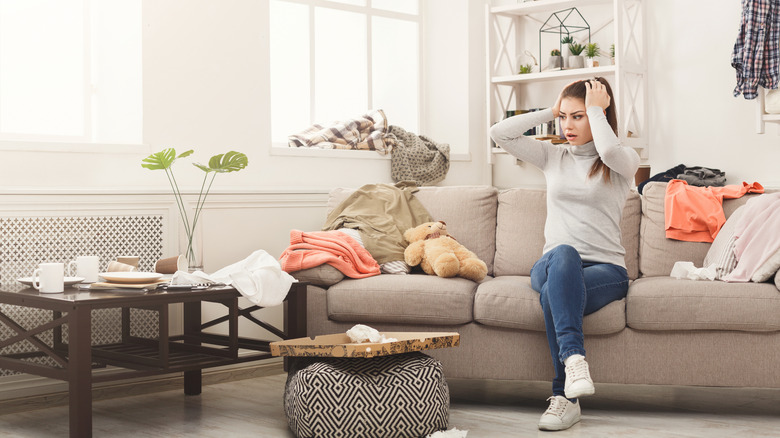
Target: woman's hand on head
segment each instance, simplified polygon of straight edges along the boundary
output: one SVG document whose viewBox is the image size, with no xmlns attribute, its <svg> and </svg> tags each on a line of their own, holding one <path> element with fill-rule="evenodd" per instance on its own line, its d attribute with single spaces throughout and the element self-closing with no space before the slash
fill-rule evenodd
<svg viewBox="0 0 780 438">
<path fill-rule="evenodd" d="M 554 106 L 551 108 L 553 112 L 554 118 L 560 117 L 559 116 L 561 102 L 563 98 L 563 92 L 570 86 L 575 83 L 580 82 L 580 80 L 576 80 L 572 82 L 563 87 L 560 93 Z"/>
<path fill-rule="evenodd" d="M 590 80 L 585 83 L 586 89 L 585 105 L 586 109 L 592 106 L 597 106 L 605 110 L 610 106 L 610 97 L 604 84 L 596 80 Z"/>
</svg>

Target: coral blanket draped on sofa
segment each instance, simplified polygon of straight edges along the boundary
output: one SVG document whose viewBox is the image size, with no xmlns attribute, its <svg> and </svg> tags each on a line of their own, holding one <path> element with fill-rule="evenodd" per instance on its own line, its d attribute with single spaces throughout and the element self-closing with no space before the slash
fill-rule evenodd
<svg viewBox="0 0 780 438">
<path fill-rule="evenodd" d="M 338 231 L 306 232 L 298 230 L 290 230 L 290 245 L 280 257 L 280 264 L 285 272 L 294 272 L 326 264 L 333 266 L 347 276 L 353 278 L 364 278 L 380 274 L 380 269 L 378 264 L 367 250 L 360 245 L 356 240 L 344 233 Z"/>
</svg>

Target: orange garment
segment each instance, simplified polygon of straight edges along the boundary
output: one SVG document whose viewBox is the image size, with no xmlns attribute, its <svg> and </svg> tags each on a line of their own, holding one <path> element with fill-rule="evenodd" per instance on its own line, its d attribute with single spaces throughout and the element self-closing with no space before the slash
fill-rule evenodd
<svg viewBox="0 0 780 438">
<path fill-rule="evenodd" d="M 757 182 L 750 184 L 744 182 L 740 185 L 729 185 L 721 187 L 707 187 L 691 186 L 684 180 L 674 179 L 668 183 L 665 196 L 665 229 L 667 238 L 685 241 L 700 242 L 712 242 L 726 220 L 722 206 L 723 198 L 733 199 L 741 197 L 747 193 L 764 193 L 764 187 Z"/>
<path fill-rule="evenodd" d="M 293 272 L 318 266 L 326 263 L 334 267 L 350 278 L 362 278 L 380 274 L 380 267 L 371 254 L 354 239 L 346 234 L 338 231 L 305 232 L 297 230 L 290 230 L 290 246 L 284 251 L 279 260 L 283 270 L 287 272 Z"/>
</svg>

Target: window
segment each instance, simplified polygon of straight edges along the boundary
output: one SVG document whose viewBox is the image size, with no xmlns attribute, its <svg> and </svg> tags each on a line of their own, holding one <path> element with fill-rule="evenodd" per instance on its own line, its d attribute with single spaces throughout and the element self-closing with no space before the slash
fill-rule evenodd
<svg viewBox="0 0 780 438">
<path fill-rule="evenodd" d="M 15 141 L 93 143 L 142 143 L 141 22 L 141 0 L 0 0 L 0 140 Z"/>
<path fill-rule="evenodd" d="M 299 132 L 316 123 L 322 124 L 358 117 L 374 109 L 383 109 L 390 124 L 400 126 L 411 132 L 419 132 L 420 106 L 420 20 L 418 0 L 270 0 L 271 133 L 274 146 L 287 147 L 287 135 Z"/>
</svg>

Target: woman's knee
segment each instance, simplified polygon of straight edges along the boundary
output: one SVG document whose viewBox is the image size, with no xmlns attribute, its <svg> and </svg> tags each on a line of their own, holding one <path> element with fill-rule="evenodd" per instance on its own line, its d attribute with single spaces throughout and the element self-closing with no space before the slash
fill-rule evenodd
<svg viewBox="0 0 780 438">
<path fill-rule="evenodd" d="M 550 263 L 575 263 L 581 266 L 582 262 L 581 257 L 575 248 L 570 245 L 562 244 L 550 250 Z"/>
</svg>

